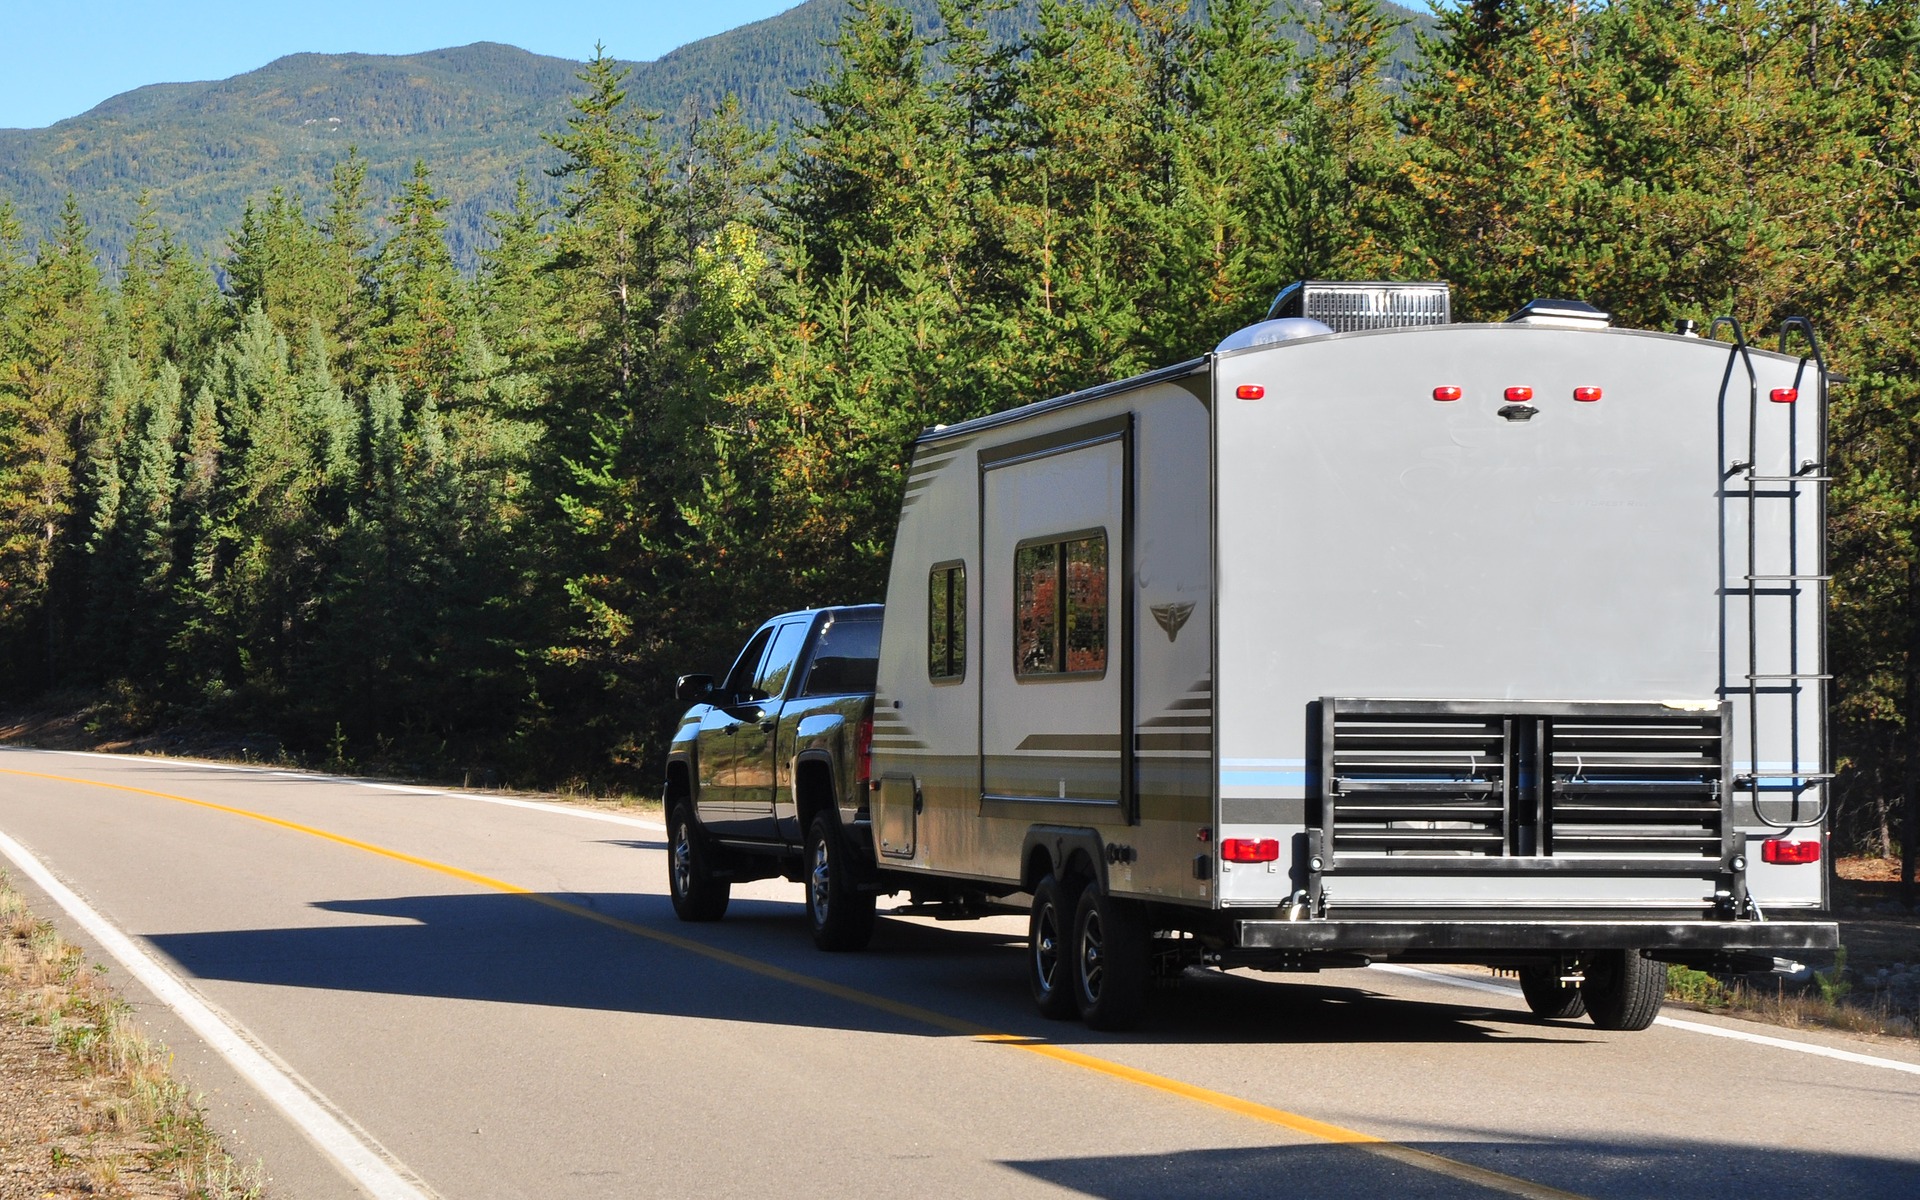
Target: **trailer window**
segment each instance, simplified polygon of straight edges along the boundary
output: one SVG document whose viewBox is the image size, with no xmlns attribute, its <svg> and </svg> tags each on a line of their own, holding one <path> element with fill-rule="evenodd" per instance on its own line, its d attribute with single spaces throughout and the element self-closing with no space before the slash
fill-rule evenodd
<svg viewBox="0 0 1920 1200">
<path fill-rule="evenodd" d="M 928 653 L 929 676 L 934 680 L 957 679 L 964 676 L 966 661 L 966 588 L 964 563 L 936 565 L 929 574 Z"/>
<path fill-rule="evenodd" d="M 1015 552 L 1015 671 L 1018 676 L 1101 674 L 1106 669 L 1108 630 L 1108 559 L 1105 533 L 1021 546 Z"/>
</svg>

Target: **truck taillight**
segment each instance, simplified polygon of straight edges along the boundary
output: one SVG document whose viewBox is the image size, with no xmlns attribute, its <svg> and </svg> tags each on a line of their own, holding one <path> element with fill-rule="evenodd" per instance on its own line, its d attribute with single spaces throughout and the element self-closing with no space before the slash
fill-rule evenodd
<svg viewBox="0 0 1920 1200">
<path fill-rule="evenodd" d="M 1227 838 L 1220 843 L 1222 857 L 1225 861 L 1248 863 L 1276 861 L 1279 856 L 1279 842 L 1275 839 L 1253 839 Z"/>
<path fill-rule="evenodd" d="M 856 782 L 865 783 L 870 780 L 872 754 L 874 735 L 874 722 L 870 716 L 862 719 L 857 729 L 855 745 L 856 771 Z"/>
<path fill-rule="evenodd" d="M 1780 839 L 1768 839 L 1762 843 L 1762 860 L 1768 863 L 1784 865 L 1814 863 L 1820 860 L 1821 849 L 1819 841 L 1796 841 Z"/>
</svg>

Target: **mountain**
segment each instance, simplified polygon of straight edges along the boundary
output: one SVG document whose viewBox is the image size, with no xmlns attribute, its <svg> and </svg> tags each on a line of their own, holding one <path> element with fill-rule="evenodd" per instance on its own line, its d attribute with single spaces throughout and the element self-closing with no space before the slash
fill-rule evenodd
<svg viewBox="0 0 1920 1200">
<path fill-rule="evenodd" d="M 415 159 L 425 159 L 448 200 L 449 236 L 458 262 L 472 268 L 485 241 L 485 214 L 505 206 L 520 171 L 551 194 L 544 170 L 557 160 L 541 136 L 563 125 L 580 63 L 493 43 L 403 56 L 294 54 L 225 81 L 158 84 L 135 89 L 42 130 L 0 129 L 0 196 L 10 198 L 31 237 L 49 231 L 66 193 L 76 195 L 106 261 L 118 259 L 141 191 L 149 191 L 163 223 L 200 254 L 220 256 L 247 200 L 282 185 L 317 207 L 334 164 L 355 144 L 368 162 L 369 195 L 379 202 L 395 194 Z M 805 109 L 792 92 L 823 71 L 846 0 L 807 0 L 775 16 L 684 46 L 654 61 L 628 64 L 631 99 L 664 115 L 667 135 L 729 91 L 739 95 L 749 118 L 789 126 Z M 1010 26 L 1031 24 L 1038 0 L 1024 0 L 1000 18 Z M 905 0 L 925 28 L 936 20 L 935 0 Z"/>
</svg>

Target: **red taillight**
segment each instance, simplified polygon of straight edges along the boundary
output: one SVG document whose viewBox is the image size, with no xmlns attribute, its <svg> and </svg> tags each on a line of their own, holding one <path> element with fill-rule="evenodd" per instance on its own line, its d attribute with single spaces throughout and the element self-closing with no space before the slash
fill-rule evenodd
<svg viewBox="0 0 1920 1200">
<path fill-rule="evenodd" d="M 1762 843 L 1762 860 L 1768 863 L 1785 865 L 1815 863 L 1820 860 L 1821 849 L 1819 841 L 1794 841 L 1779 839 L 1768 839 Z"/>
<path fill-rule="evenodd" d="M 1275 839 L 1252 839 L 1228 838 L 1221 842 L 1221 855 L 1225 861 L 1247 863 L 1276 861 L 1279 856 L 1279 842 Z"/>
<path fill-rule="evenodd" d="M 1243 400 L 1257 400 L 1263 398 L 1265 394 L 1265 389 L 1263 385 L 1253 384 L 1241 384 L 1236 389 L 1236 397 Z"/>
<path fill-rule="evenodd" d="M 1797 388 L 1773 388 L 1768 396 L 1773 403 L 1789 404 L 1797 400 Z"/>
<path fill-rule="evenodd" d="M 1462 396 L 1462 389 L 1457 386 L 1438 386 L 1433 389 L 1432 396 L 1434 400 L 1445 402 L 1458 401 Z"/>
<path fill-rule="evenodd" d="M 1573 393 L 1574 400 L 1580 402 L 1596 402 L 1602 398 L 1602 389 L 1598 387 L 1576 387 Z"/>
<path fill-rule="evenodd" d="M 871 764 L 874 734 L 874 722 L 870 716 L 860 722 L 856 734 L 855 750 L 857 782 L 866 783 L 871 778 Z"/>
<path fill-rule="evenodd" d="M 1504 396 L 1507 401 L 1515 403 L 1523 403 L 1533 400 L 1533 388 L 1526 386 L 1513 386 L 1505 389 Z"/>
</svg>

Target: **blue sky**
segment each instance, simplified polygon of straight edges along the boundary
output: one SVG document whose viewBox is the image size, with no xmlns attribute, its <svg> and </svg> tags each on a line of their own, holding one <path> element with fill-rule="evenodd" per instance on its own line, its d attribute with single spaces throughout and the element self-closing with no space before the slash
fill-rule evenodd
<svg viewBox="0 0 1920 1200">
<path fill-rule="evenodd" d="M 543 0 L 442 2 L 438 0 L 308 0 L 292 3 L 251 0 L 194 0 L 49 3 L 45 0 L 5 0 L 0 9 L 5 48 L 0 54 L 0 128 L 39 127 L 81 113 L 111 96 L 150 83 L 222 79 L 259 67 L 285 54 L 305 51 L 404 54 L 483 41 L 504 42 L 546 54 L 583 60 L 599 40 L 616 58 L 650 60 L 678 46 L 783 11 L 801 0 Z"/>
</svg>

